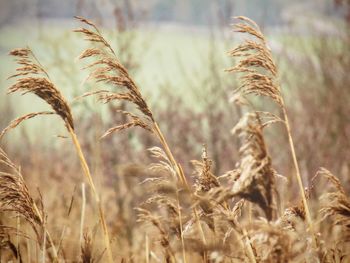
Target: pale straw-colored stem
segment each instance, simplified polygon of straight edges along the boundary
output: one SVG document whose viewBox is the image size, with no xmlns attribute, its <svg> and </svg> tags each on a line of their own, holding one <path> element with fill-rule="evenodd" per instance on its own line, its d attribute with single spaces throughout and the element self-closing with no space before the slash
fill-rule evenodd
<svg viewBox="0 0 350 263">
<path fill-rule="evenodd" d="M 285 107 L 283 103 L 282 108 L 284 117 L 285 125 L 285 126 L 287 130 L 288 139 L 290 147 L 292 157 L 295 170 L 296 177 L 298 184 L 303 203 L 305 210 L 306 219 L 309 226 L 309 230 L 313 235 L 313 226 L 310 212 L 308 204 L 305 193 L 303 184 L 299 167 L 296 155 L 293 139 L 291 135 L 291 131 L 288 116 Z"/>
<path fill-rule="evenodd" d="M 182 168 L 179 163 L 177 163 L 164 136 L 156 122 L 153 123 L 154 129 L 153 129 L 157 136 L 160 142 L 161 143 L 166 154 L 177 174 L 178 178 L 180 181 L 185 187 L 188 190 L 192 193 L 190 190 L 190 186 L 189 185 L 182 169 Z M 192 209 L 195 216 L 196 223 L 202 240 L 204 244 L 207 244 L 206 238 L 204 232 L 204 231 L 200 222 L 197 210 L 197 208 L 195 207 Z M 186 262 L 185 249 L 185 245 L 183 237 L 182 228 L 182 223 L 180 207 L 179 198 L 178 199 L 178 203 L 180 226 L 181 234 L 181 238 L 184 262 Z"/>
<path fill-rule="evenodd" d="M 83 182 L 81 186 L 82 195 L 82 199 L 81 214 L 80 231 L 80 236 L 79 241 L 81 246 L 82 246 L 83 236 L 84 227 L 85 215 L 86 202 L 85 191 L 85 185 Z"/>
<path fill-rule="evenodd" d="M 91 176 L 89 167 L 88 166 L 80 145 L 79 141 L 75 133 L 70 125 L 67 125 L 69 131 L 71 135 L 73 143 L 75 147 L 80 160 L 81 165 L 84 173 L 92 190 L 93 194 L 94 197 L 98 207 L 101 225 L 103 230 L 104 238 L 109 263 L 114 263 L 110 244 L 110 240 L 106 222 L 101 202 L 95 186 L 93 180 Z"/>
<path fill-rule="evenodd" d="M 44 240 L 46 244 L 46 235 L 48 240 L 52 248 L 54 258 L 54 262 L 57 262 L 58 260 L 58 255 L 57 250 L 55 246 L 52 238 L 50 234 L 47 229 L 46 229 L 44 220 L 36 204 L 33 201 L 33 206 L 34 210 L 40 221 L 40 222 L 44 227 L 44 234 L 45 238 Z M 45 253 L 45 250 L 42 252 Z"/>
<path fill-rule="evenodd" d="M 46 229 L 45 229 L 44 234 L 43 244 L 42 247 L 43 245 L 42 252 L 42 263 L 45 263 L 46 261 L 46 235 L 47 237 L 46 233 Z M 44 227 L 45 228 L 45 224 Z"/>
<path fill-rule="evenodd" d="M 183 233 L 183 229 L 182 216 L 180 202 L 178 192 L 177 190 L 177 199 L 178 213 L 180 229 L 181 240 L 182 248 L 182 252 L 183 262 L 186 263 L 187 263 L 186 254 L 184 238 Z"/>
</svg>

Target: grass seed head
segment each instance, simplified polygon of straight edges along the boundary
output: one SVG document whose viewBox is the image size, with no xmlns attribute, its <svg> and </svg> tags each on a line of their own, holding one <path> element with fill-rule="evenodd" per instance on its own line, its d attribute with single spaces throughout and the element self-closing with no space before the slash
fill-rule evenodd
<svg viewBox="0 0 350 263">
<path fill-rule="evenodd" d="M 114 92 L 103 92 L 97 91 L 86 94 L 83 96 L 98 95 L 100 100 L 105 103 L 109 103 L 113 101 L 126 101 L 134 105 L 142 114 L 141 118 L 129 112 L 122 111 L 120 112 L 127 115 L 133 120 L 125 124 L 119 125 L 108 130 L 102 137 L 107 136 L 113 132 L 122 130 L 138 126 L 148 131 L 152 132 L 151 125 L 149 122 L 154 122 L 153 115 L 136 84 L 130 76 L 127 70 L 118 59 L 111 46 L 94 24 L 84 18 L 75 17 L 86 26 L 74 31 L 85 36 L 85 40 L 94 46 L 83 51 L 79 58 L 80 59 L 85 59 L 90 58 L 95 60 L 85 68 L 92 68 L 92 71 L 88 77 L 93 79 L 98 82 L 101 82 L 126 91 L 118 93 Z"/>
<path fill-rule="evenodd" d="M 15 59 L 19 67 L 16 69 L 19 73 L 13 75 L 9 78 L 16 78 L 16 82 L 11 86 L 9 88 L 8 93 L 21 92 L 21 94 L 32 93 L 36 95 L 42 99 L 53 108 L 54 112 L 62 118 L 66 125 L 74 129 L 74 123 L 70 108 L 66 100 L 60 92 L 51 81 L 47 73 L 36 58 L 33 52 L 28 48 L 21 48 L 19 49 L 15 49 L 10 52 L 10 55 L 15 57 Z M 46 112 L 44 113 L 32 113 L 21 117 L 12 122 L 9 127 L 13 128 L 26 119 L 32 118 L 39 115 L 50 114 Z"/>
<path fill-rule="evenodd" d="M 244 43 L 229 51 L 228 55 L 232 57 L 238 57 L 240 60 L 237 65 L 226 70 L 228 72 L 240 73 L 241 86 L 234 92 L 240 92 L 244 95 L 252 94 L 270 97 L 281 106 L 283 103 L 279 86 L 276 79 L 277 75 L 277 68 L 273 60 L 272 55 L 268 47 L 264 36 L 255 22 L 245 17 L 236 17 L 243 22 L 236 24 L 233 27 L 236 32 L 244 33 L 250 35 L 257 40 L 245 40 Z"/>
</svg>

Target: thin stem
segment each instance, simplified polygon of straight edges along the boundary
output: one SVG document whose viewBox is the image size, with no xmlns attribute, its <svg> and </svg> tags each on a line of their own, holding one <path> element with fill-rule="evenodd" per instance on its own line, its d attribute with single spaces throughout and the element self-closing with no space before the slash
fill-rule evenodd
<svg viewBox="0 0 350 263">
<path fill-rule="evenodd" d="M 62 244 L 66 230 L 67 226 L 66 228 L 66 225 L 64 225 L 62 230 L 60 238 L 58 243 L 57 250 L 57 254 L 58 254 L 62 245 Z"/>
<path fill-rule="evenodd" d="M 282 106 L 283 114 L 284 116 L 285 124 L 287 131 L 291 152 L 292 157 L 296 173 L 296 176 L 300 192 L 302 199 L 303 204 L 305 209 L 306 219 L 308 223 L 311 232 L 313 233 L 313 226 L 310 212 L 306 197 L 302 180 L 298 163 L 296 155 L 295 150 L 293 139 L 291 135 L 291 131 L 288 117 L 285 106 L 283 104 Z"/>
<path fill-rule="evenodd" d="M 96 188 L 94 184 L 93 180 L 91 176 L 89 167 L 88 166 L 84 155 L 81 148 L 80 144 L 76 135 L 72 128 L 71 129 L 70 125 L 67 125 L 73 141 L 75 147 L 80 160 L 80 161 L 84 174 L 86 177 L 94 195 L 95 199 L 99 201 L 99 197 L 97 193 Z"/>
<path fill-rule="evenodd" d="M 84 228 L 85 214 L 86 201 L 85 192 L 85 185 L 83 182 L 81 186 L 82 194 L 82 199 L 81 214 L 80 231 L 80 239 L 79 237 L 80 244 L 82 247 L 83 233 Z"/>
<path fill-rule="evenodd" d="M 45 242 L 46 241 L 46 237 L 47 235 L 48 241 L 51 246 L 53 251 L 54 257 L 55 262 L 58 261 L 58 255 L 57 250 L 55 246 L 52 238 L 50 234 L 46 228 L 45 225 L 44 219 L 42 217 L 41 213 L 40 213 L 38 208 L 36 204 L 33 201 L 33 207 L 35 211 L 35 212 L 39 219 L 41 224 L 44 226 L 44 232 L 46 235 L 44 234 L 45 238 Z M 42 252 L 45 253 L 45 251 Z"/>
<path fill-rule="evenodd" d="M 179 218 L 180 232 L 181 238 L 182 250 L 183 262 L 185 263 L 187 262 L 186 258 L 186 254 L 184 238 L 183 234 L 182 217 L 181 208 L 179 199 L 178 190 L 177 192 L 177 196 L 178 214 Z"/>
<path fill-rule="evenodd" d="M 77 137 L 71 126 L 67 124 L 68 129 L 71 135 L 73 143 L 75 147 L 80 160 L 81 165 L 84 173 L 92 190 L 95 200 L 98 206 L 99 213 L 101 224 L 103 230 L 105 243 L 109 262 L 113 263 L 113 257 L 110 244 L 110 240 L 106 222 L 101 202 L 96 190 L 96 188 L 93 182 L 88 165 L 84 156 L 79 142 Z"/>
<path fill-rule="evenodd" d="M 43 246 L 42 253 L 43 251 L 42 256 L 42 263 L 45 263 L 46 259 L 46 233 L 45 224 L 44 226 L 44 230 L 45 228 L 44 235 Z"/>
</svg>

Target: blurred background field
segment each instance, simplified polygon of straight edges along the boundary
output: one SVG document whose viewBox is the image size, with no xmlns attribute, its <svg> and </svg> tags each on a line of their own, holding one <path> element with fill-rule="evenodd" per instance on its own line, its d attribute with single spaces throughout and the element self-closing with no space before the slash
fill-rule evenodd
<svg viewBox="0 0 350 263">
<path fill-rule="evenodd" d="M 88 73 L 81 70 L 84 65 L 76 59 L 86 45 L 72 30 L 77 27 L 73 15 L 84 15 L 98 23 L 131 72 L 155 110 L 163 118 L 179 118 L 184 125 L 192 115 L 197 131 L 190 131 L 186 139 L 193 150 L 178 151 L 189 155 L 193 158 L 200 153 L 201 143 L 208 143 L 215 153 L 220 147 L 215 137 L 223 136 L 235 148 L 229 134 L 229 129 L 239 117 L 234 107 L 227 101 L 236 84 L 234 78 L 223 70 L 233 64 L 226 54 L 237 40 L 230 27 L 234 15 L 245 15 L 257 21 L 268 37 L 270 46 L 279 66 L 282 87 L 288 95 L 288 102 L 294 117 L 296 136 L 300 136 L 300 151 L 306 154 L 310 150 L 306 145 L 314 143 L 309 140 L 320 139 L 323 147 L 335 142 L 324 142 L 323 135 L 332 131 L 332 139 L 342 146 L 341 138 L 347 138 L 349 131 L 346 109 L 348 78 L 345 70 L 349 60 L 348 31 L 348 4 L 344 1 L 264 1 L 175 1 L 64 1 L 23 1 L 1 1 L 0 40 L 0 87 L 2 112 L 9 112 L 1 115 L 1 127 L 5 127 L 12 116 L 45 108 L 44 104 L 35 98 L 21 98 L 17 95 L 5 96 L 6 89 L 12 81 L 6 79 L 14 70 L 15 64 L 7 54 L 12 48 L 27 46 L 31 47 L 50 74 L 54 82 L 70 100 L 98 86 L 92 82 L 83 82 Z M 52 144 L 57 144 L 57 139 L 53 135 L 64 132 L 64 128 L 54 124 L 53 120 L 41 118 L 22 125 L 20 129 L 34 143 L 37 131 Z M 86 122 L 91 118 L 104 118 L 104 122 L 111 122 L 104 113 L 109 110 L 92 100 L 73 104 L 74 111 Z M 314 163 L 330 162 L 334 158 L 328 153 L 318 153 L 319 159 Z M 341 120 L 328 119 L 322 114 L 334 110 Z M 304 167 L 311 176 L 315 168 L 308 160 Z M 303 127 L 314 127 L 314 132 L 306 137 Z M 336 159 L 345 161 L 345 149 L 341 149 Z M 209 130 L 210 122 L 223 123 L 213 131 Z M 167 126 L 175 134 L 181 128 Z M 337 170 L 343 169 L 344 164 L 334 165 Z M 4 139 L 10 141 L 15 132 Z M 232 165 L 224 160 L 225 168 Z M 343 104 L 337 105 L 339 100 L 345 100 Z M 224 168 L 217 168 L 219 172 L 224 172 Z M 133 139 L 133 132 L 127 136 Z"/>
<path fill-rule="evenodd" d="M 209 154 L 213 161 L 214 175 L 221 175 L 233 168 L 238 158 L 239 141 L 229 132 L 244 112 L 229 100 L 238 83 L 236 77 L 224 71 L 235 63 L 226 53 L 242 39 L 231 31 L 233 16 L 242 15 L 252 18 L 261 26 L 278 66 L 280 82 L 285 95 L 298 157 L 305 185 L 308 186 L 319 167 L 326 167 L 340 178 L 348 193 L 350 189 L 350 29 L 350 2 L 345 0 L 312 0 L 308 1 L 266 0 L 94 0 L 63 1 L 59 0 L 0 0 L 0 130 L 6 127 L 13 118 L 22 114 L 47 109 L 47 105 L 33 95 L 6 95 L 6 89 L 14 81 L 6 79 L 15 71 L 15 64 L 8 53 L 13 48 L 29 46 L 34 52 L 50 75 L 52 80 L 70 102 L 85 152 L 107 207 L 120 203 L 126 190 L 118 188 L 120 180 L 135 166 L 135 176 L 139 175 L 137 171 L 152 162 L 147 149 L 156 143 L 153 138 L 140 129 L 130 130 L 99 140 L 104 131 L 123 120 L 115 112 L 116 108 L 127 109 L 126 104 L 102 105 L 94 99 L 73 100 L 84 93 L 103 86 L 92 81 L 85 81 L 89 72 L 81 70 L 85 64 L 76 58 L 86 47 L 86 43 L 72 31 L 80 26 L 72 16 L 79 15 L 96 22 L 134 78 L 148 101 L 178 160 L 184 168 L 190 181 L 193 170 L 189 160 L 200 159 L 203 144 L 207 145 Z M 21 167 L 32 191 L 39 187 L 43 196 L 44 204 L 49 215 L 59 204 L 67 208 L 73 195 L 78 200 L 74 205 L 79 206 L 81 176 L 78 161 L 68 140 L 56 135 L 67 136 L 65 128 L 56 118 L 42 117 L 25 122 L 17 129 L 8 133 L 0 143 Z M 283 128 L 277 125 L 276 129 L 266 131 L 267 144 L 277 171 L 288 178 L 292 178 L 293 169 Z M 109 223 L 119 230 L 126 220 L 118 205 L 109 216 Z M 48 221 L 58 233 L 65 210 L 55 217 L 49 216 Z M 263 100 L 253 100 L 257 108 L 267 108 L 274 112 L 279 112 L 277 108 Z M 295 183 L 288 181 L 290 200 L 296 201 L 298 190 Z M 132 177 L 128 190 L 134 182 Z M 71 230 L 77 239 L 78 233 Z"/>
</svg>

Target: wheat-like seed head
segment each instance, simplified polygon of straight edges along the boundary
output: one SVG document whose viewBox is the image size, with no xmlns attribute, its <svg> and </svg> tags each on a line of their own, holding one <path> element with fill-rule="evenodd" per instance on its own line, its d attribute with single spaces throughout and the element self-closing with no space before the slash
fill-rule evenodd
<svg viewBox="0 0 350 263">
<path fill-rule="evenodd" d="M 127 69 L 121 64 L 112 48 L 95 25 L 90 21 L 84 18 L 76 17 L 79 21 L 87 26 L 73 31 L 83 34 L 86 40 L 96 46 L 86 49 L 79 57 L 79 59 L 93 58 L 95 60 L 85 68 L 92 68 L 92 72 L 89 74 L 88 79 L 91 78 L 98 82 L 102 82 L 113 86 L 117 88 L 125 90 L 125 92 L 99 91 L 89 92 L 82 96 L 98 95 L 100 100 L 105 103 L 108 103 L 114 101 L 126 101 L 136 106 L 143 116 L 139 117 L 129 112 L 121 111 L 124 114 L 128 115 L 132 120 L 131 122 L 111 128 L 101 137 L 104 137 L 114 132 L 137 126 L 153 133 L 150 122 L 154 122 L 153 115 L 136 84 L 130 76 Z"/>
<path fill-rule="evenodd" d="M 36 95 L 45 101 L 51 106 L 55 113 L 61 117 L 67 127 L 69 126 L 74 130 L 74 123 L 70 108 L 66 100 L 60 92 L 51 81 L 47 73 L 36 58 L 33 52 L 28 47 L 11 50 L 10 55 L 15 57 L 15 59 L 19 66 L 16 70 L 18 72 L 8 78 L 16 78 L 16 82 L 8 88 L 8 93 L 21 92 L 21 94 L 32 93 Z M 0 138 L 9 130 L 18 126 L 22 121 L 41 115 L 46 115 L 54 113 L 45 111 L 43 112 L 31 113 L 20 117 L 12 121 L 9 126 L 4 129 L 0 134 Z"/>
<path fill-rule="evenodd" d="M 241 85 L 235 92 L 240 92 L 244 95 L 252 94 L 266 96 L 271 98 L 281 106 L 283 103 L 279 86 L 276 79 L 277 75 L 277 69 L 272 57 L 272 55 L 268 47 L 264 36 L 255 22 L 245 17 L 236 17 L 243 22 L 234 25 L 234 30 L 237 32 L 244 33 L 250 35 L 257 40 L 245 40 L 243 44 L 240 45 L 228 52 L 229 56 L 241 58 L 237 65 L 226 70 L 228 72 L 232 72 L 241 73 L 240 80 L 241 78 Z"/>
<path fill-rule="evenodd" d="M 199 215 L 199 219 L 207 224 L 208 227 L 215 233 L 215 225 L 214 218 L 212 215 L 214 211 L 214 208 L 217 204 L 207 195 L 211 190 L 219 188 L 220 184 L 218 180 L 215 175 L 211 172 L 212 160 L 208 156 L 207 149 L 204 144 L 202 151 L 202 161 L 192 160 L 191 162 L 195 169 L 193 173 L 195 180 L 194 186 L 195 192 L 193 196 L 196 201 L 194 206 L 198 205 L 200 209 Z M 197 220 L 193 217 L 193 221 Z"/>
</svg>

